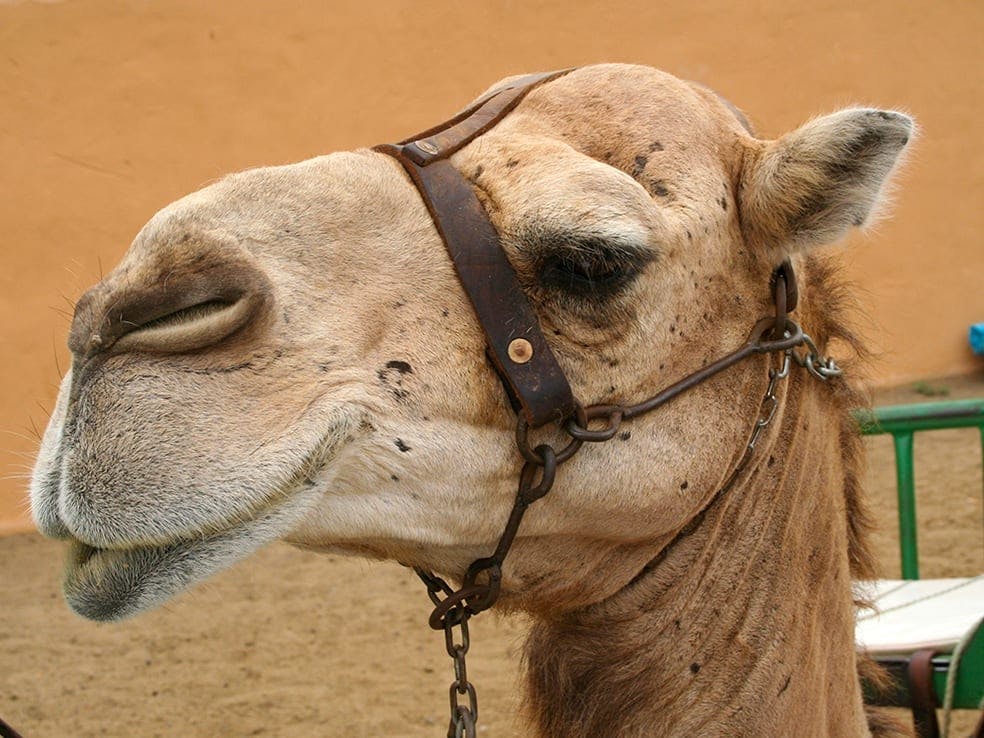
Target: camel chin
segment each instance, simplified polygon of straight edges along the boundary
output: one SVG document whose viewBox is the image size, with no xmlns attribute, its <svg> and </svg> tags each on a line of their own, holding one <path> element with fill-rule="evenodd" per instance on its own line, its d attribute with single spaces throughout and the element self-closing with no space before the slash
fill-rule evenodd
<svg viewBox="0 0 984 738">
<path fill-rule="evenodd" d="M 266 544 L 284 536 L 310 508 L 315 498 L 313 491 L 305 490 L 243 522 L 226 529 L 194 538 L 182 538 L 163 545 L 140 545 L 123 548 L 97 548 L 72 537 L 67 557 L 63 585 L 66 601 L 74 612 L 86 618 L 99 621 L 121 620 L 157 606 L 191 585 L 233 565 Z"/>
</svg>

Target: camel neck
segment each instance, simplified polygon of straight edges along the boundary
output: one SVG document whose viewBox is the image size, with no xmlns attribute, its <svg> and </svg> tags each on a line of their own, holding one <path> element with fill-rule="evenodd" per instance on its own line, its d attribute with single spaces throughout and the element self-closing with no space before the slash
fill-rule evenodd
<svg viewBox="0 0 984 738">
<path fill-rule="evenodd" d="M 721 495 L 674 542 L 614 596 L 589 607 L 538 621 L 527 645 L 529 708 L 542 736 L 663 736 L 868 735 L 857 678 L 853 636 L 854 613 L 849 570 L 843 471 L 836 432 L 829 436 L 810 432 L 809 398 L 798 397 L 795 415 L 787 412 L 743 477 Z"/>
</svg>

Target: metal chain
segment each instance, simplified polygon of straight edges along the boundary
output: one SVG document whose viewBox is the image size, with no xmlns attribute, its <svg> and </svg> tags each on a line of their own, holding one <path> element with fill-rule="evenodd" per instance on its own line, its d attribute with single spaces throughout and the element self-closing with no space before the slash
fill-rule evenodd
<svg viewBox="0 0 984 738">
<path fill-rule="evenodd" d="M 435 612 L 441 610 L 440 627 L 444 630 L 446 651 L 453 661 L 454 679 L 449 688 L 450 718 L 447 738 L 475 738 L 478 715 L 477 694 L 467 675 L 466 656 L 470 647 L 470 639 L 468 622 L 471 616 L 464 599 L 455 599 L 456 592 L 443 579 L 417 567 L 416 572 L 426 585 L 429 597 L 435 606 Z M 460 699 L 467 695 L 467 704 L 462 704 Z M 445 608 L 447 602 L 452 602 L 451 606 Z"/>
<path fill-rule="evenodd" d="M 751 453 L 764 429 L 770 425 L 776 414 L 779 404 L 776 394 L 778 383 L 789 376 L 793 351 L 789 350 L 780 355 L 780 364 L 778 368 L 773 367 L 769 371 L 770 380 L 760 409 L 759 417 L 753 429 L 752 434 L 746 448 L 746 453 Z"/>
</svg>

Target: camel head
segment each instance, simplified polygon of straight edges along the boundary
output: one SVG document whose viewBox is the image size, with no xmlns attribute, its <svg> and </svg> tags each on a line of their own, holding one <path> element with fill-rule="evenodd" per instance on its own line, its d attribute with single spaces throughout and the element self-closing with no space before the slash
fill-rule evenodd
<svg viewBox="0 0 984 738">
<path fill-rule="evenodd" d="M 397 161 L 368 149 L 234 174 L 165 208 L 142 229 L 118 267 L 78 301 L 69 339 L 73 357 L 39 453 L 31 489 L 34 517 L 42 533 L 71 543 L 64 590 L 72 609 L 96 620 L 122 618 L 156 604 L 272 540 L 399 561 L 455 577 L 494 547 L 512 505 L 521 461 L 514 442 L 515 415 L 485 352 L 482 334 L 422 201 Z M 811 313 L 811 250 L 870 220 L 889 175 L 913 131 L 910 119 L 896 112 L 852 108 L 819 118 L 775 141 L 758 140 L 736 109 L 705 88 L 641 66 L 606 65 L 583 68 L 534 90 L 504 121 L 454 155 L 452 162 L 471 182 L 493 221 L 559 362 L 583 404 L 637 401 L 739 346 L 756 320 L 771 313 L 769 275 L 791 254 L 801 272 L 804 326 L 822 335 L 822 316 Z M 622 586 L 704 507 L 735 465 L 761 401 L 767 360 L 761 356 L 707 382 L 654 414 L 625 425 L 616 441 L 587 448 L 559 470 L 553 491 L 529 510 L 506 565 L 504 602 L 531 609 L 589 603 Z M 550 427 L 534 431 L 545 442 L 562 443 L 563 433 Z"/>
</svg>

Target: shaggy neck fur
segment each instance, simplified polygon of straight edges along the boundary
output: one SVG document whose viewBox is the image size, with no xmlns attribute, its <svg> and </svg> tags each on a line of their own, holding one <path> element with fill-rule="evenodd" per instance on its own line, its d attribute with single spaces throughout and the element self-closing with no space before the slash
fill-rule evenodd
<svg viewBox="0 0 984 738">
<path fill-rule="evenodd" d="M 757 458 L 735 486 L 719 495 L 694 526 L 616 595 L 594 606 L 541 620 L 533 629 L 527 645 L 528 707 L 542 737 L 587 738 L 597 736 L 777 736 L 781 735 L 858 736 L 869 735 L 859 687 L 854 646 L 848 514 L 852 491 L 845 488 L 855 475 L 856 440 L 836 426 L 828 431 L 810 431 L 811 424 L 830 417 L 830 392 L 799 372 L 791 376 L 789 390 L 768 442 L 757 450 Z"/>
</svg>

